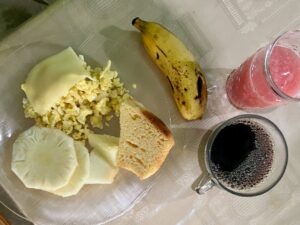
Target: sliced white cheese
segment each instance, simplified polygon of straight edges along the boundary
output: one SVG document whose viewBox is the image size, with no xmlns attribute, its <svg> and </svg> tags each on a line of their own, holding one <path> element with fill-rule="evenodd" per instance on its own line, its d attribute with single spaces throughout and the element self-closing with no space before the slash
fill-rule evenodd
<svg viewBox="0 0 300 225">
<path fill-rule="evenodd" d="M 74 143 L 78 164 L 72 176 L 67 185 L 63 186 L 63 187 L 52 192 L 53 193 L 60 196 L 65 197 L 71 196 L 77 194 L 83 186 L 88 178 L 89 177 L 90 167 L 89 153 L 87 148 L 80 142 L 74 142 Z"/>
<path fill-rule="evenodd" d="M 88 135 L 88 139 L 89 143 L 94 149 L 96 151 L 102 156 L 110 163 L 114 166 L 116 166 L 117 162 L 116 162 L 118 150 L 119 140 L 119 138 L 114 136 L 106 135 L 92 134 L 92 133 Z"/>
<path fill-rule="evenodd" d="M 93 150 L 90 154 L 90 171 L 89 176 L 86 182 L 86 184 L 109 184 L 113 183 L 115 177 L 119 170 L 117 167 L 114 167 L 110 164 L 103 158 L 101 156 L 97 151 Z"/>
<path fill-rule="evenodd" d="M 88 73 L 85 69 L 82 62 L 71 47 L 68 48 L 57 54 L 49 57 L 45 59 L 39 63 L 30 71 L 28 75 L 25 83 L 21 85 L 22 90 L 24 91 L 29 101 L 33 107 L 34 111 L 42 115 L 48 112 L 55 104 L 59 99 L 67 94 L 71 87 L 75 85 L 79 81 L 89 77 Z"/>
</svg>

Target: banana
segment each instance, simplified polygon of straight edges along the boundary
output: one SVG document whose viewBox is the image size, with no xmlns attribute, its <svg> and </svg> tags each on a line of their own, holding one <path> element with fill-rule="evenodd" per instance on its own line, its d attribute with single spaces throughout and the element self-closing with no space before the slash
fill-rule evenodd
<svg viewBox="0 0 300 225">
<path fill-rule="evenodd" d="M 134 18 L 132 23 L 141 33 L 144 46 L 146 50 L 154 62 L 165 75 L 168 79 L 172 89 L 175 102 L 183 118 L 190 120 L 198 119 L 203 116 L 207 102 L 207 91 L 206 80 L 200 66 L 196 61 L 195 58 L 191 53 L 177 37 L 161 25 L 157 23 L 144 21 L 139 18 Z"/>
<path fill-rule="evenodd" d="M 34 126 L 21 134 L 16 140 L 13 145 L 12 160 L 12 165 L 11 163 L 12 170 L 24 184 L 28 188 L 32 188 L 47 191 L 54 191 L 64 186 L 68 183 L 78 164 L 74 144 L 73 139 L 58 129 L 42 128 Z"/>
</svg>

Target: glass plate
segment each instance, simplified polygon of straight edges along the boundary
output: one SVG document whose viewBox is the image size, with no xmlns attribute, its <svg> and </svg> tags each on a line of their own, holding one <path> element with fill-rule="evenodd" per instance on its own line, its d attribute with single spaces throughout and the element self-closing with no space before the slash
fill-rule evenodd
<svg viewBox="0 0 300 225">
<path fill-rule="evenodd" d="M 157 7 L 152 1 L 148 1 L 143 4 L 133 0 L 131 5 L 125 9 L 126 4 L 122 1 L 79 1 L 73 5 L 73 1 L 61 1 L 26 25 L 14 34 L 22 36 L 24 44 L 10 46 L 0 52 L 0 71 L 1 75 L 0 92 L 1 97 L 0 104 L 0 177 L 1 184 L 27 218 L 36 224 L 51 225 L 69 224 L 88 225 L 100 224 L 110 221 L 123 214 L 130 209 L 145 196 L 155 182 L 156 175 L 144 181 L 140 181 L 137 177 L 123 170 L 118 174 L 113 185 L 85 185 L 81 191 L 76 196 L 63 198 L 41 191 L 26 188 L 10 169 L 12 145 L 17 136 L 23 131 L 34 124 L 33 120 L 25 118 L 22 109 L 22 99 L 24 95 L 20 88 L 31 68 L 42 59 L 58 52 L 71 45 L 77 53 L 84 55 L 87 63 L 92 66 L 105 66 L 108 59 L 112 59 L 112 67 L 119 72 L 119 76 L 134 97 L 169 125 L 170 125 L 170 110 L 165 105 L 171 105 L 170 109 L 175 107 L 172 103 L 167 82 L 161 82 L 163 78 L 147 57 L 141 43 L 140 34 L 131 27 L 131 20 L 142 11 L 146 19 L 150 15 L 154 20 L 165 14 L 161 11 L 157 11 Z M 114 119 L 109 127 L 100 132 L 119 136 L 118 120 Z M 118 12 L 118 16 L 113 19 L 108 16 Z M 57 24 L 64 19 L 64 24 L 61 28 Z M 79 15 L 75 13 L 77 8 L 81 8 Z M 77 16 L 83 16 L 80 20 L 76 20 Z M 136 89 L 131 86 L 136 83 Z M 100 26 L 94 21 L 99 21 Z"/>
</svg>

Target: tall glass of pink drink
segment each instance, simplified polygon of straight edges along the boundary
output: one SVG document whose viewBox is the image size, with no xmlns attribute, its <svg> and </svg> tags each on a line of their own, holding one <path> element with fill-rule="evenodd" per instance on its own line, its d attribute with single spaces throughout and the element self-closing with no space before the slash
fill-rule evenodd
<svg viewBox="0 0 300 225">
<path fill-rule="evenodd" d="M 240 67 L 233 71 L 228 78 L 226 85 L 226 89 L 227 95 L 231 103 L 236 107 L 242 109 L 254 109 L 269 108 L 291 101 L 300 101 L 300 30 L 295 30 L 293 31 L 289 31 L 281 35 L 273 42 L 267 46 L 258 50 L 258 51 L 246 60 Z"/>
</svg>

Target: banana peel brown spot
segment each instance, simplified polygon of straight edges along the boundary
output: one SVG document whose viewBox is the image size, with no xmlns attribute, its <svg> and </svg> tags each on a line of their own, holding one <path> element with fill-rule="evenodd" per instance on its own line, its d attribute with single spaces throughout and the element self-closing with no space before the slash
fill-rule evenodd
<svg viewBox="0 0 300 225">
<path fill-rule="evenodd" d="M 168 58 L 166 53 L 158 46 L 156 44 L 156 48 L 167 58 Z"/>
<path fill-rule="evenodd" d="M 169 77 L 167 77 L 168 80 L 173 92 L 174 92 L 174 88 L 172 84 L 172 82 L 171 82 Z"/>
<path fill-rule="evenodd" d="M 172 68 L 175 72 L 176 70 L 176 72 L 179 76 L 180 77 L 180 71 L 173 65 L 172 64 Z M 182 78 L 178 78 L 180 79 Z"/>
<path fill-rule="evenodd" d="M 194 99 L 200 98 L 200 99 L 200 103 L 201 101 L 200 95 L 201 97 L 202 87 L 203 82 L 202 84 L 202 78 L 200 77 L 198 77 L 197 82 L 197 87 L 198 95 L 195 97 L 198 97 Z"/>
</svg>

